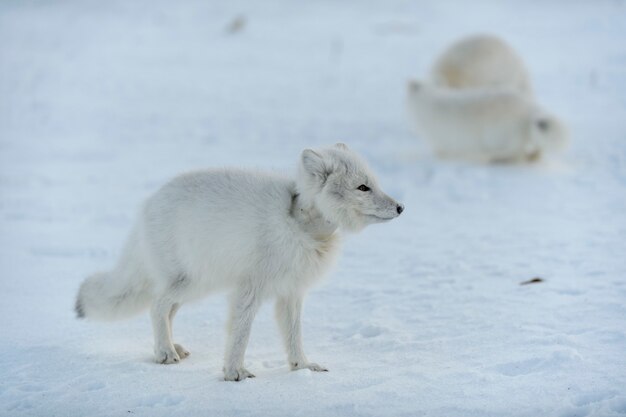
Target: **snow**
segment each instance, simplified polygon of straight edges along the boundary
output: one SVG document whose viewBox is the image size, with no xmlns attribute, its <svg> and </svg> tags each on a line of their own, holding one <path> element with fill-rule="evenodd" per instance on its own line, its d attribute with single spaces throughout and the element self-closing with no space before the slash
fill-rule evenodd
<svg viewBox="0 0 626 417">
<path fill-rule="evenodd" d="M 40 1 L 0 2 L 0 416 L 10 416 L 607 416 L 626 415 L 626 36 L 625 1 L 564 2 L 409 2 L 294 2 Z M 221 379 L 226 304 L 222 294 L 182 308 L 175 323 L 175 336 L 193 354 L 179 365 L 163 366 L 152 363 L 152 334 L 147 314 L 123 322 L 93 323 L 75 320 L 72 309 L 75 292 L 85 275 L 112 267 L 142 200 L 177 173 L 203 167 L 229 165 L 293 172 L 301 149 L 344 141 L 368 158 L 384 189 L 407 207 L 398 219 L 347 238 L 339 266 L 307 299 L 304 316 L 305 347 L 310 359 L 329 367 L 330 373 L 288 372 L 270 305 L 265 306 L 255 321 L 245 364 L 258 378 L 230 384 Z M 532 166 L 481 166 L 436 160 L 410 131 L 404 113 L 404 88 L 408 77 L 424 77 L 437 52 L 459 36 L 486 31 L 505 37 L 527 61 L 540 102 L 567 121 L 572 135 L 571 149 L 559 158 Z M 545 282 L 520 286 L 536 276 Z"/>
</svg>

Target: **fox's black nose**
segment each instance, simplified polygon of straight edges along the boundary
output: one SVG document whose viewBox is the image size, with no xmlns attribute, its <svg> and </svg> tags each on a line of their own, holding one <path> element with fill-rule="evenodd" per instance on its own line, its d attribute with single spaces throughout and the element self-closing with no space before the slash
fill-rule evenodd
<svg viewBox="0 0 626 417">
<path fill-rule="evenodd" d="M 400 214 L 403 212 L 404 208 L 402 205 L 398 205 L 397 208 L 397 213 Z"/>
</svg>

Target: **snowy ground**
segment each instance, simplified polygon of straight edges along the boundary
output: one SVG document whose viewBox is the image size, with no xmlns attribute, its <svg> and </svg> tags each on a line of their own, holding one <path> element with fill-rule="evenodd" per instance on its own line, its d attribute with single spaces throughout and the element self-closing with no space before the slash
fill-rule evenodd
<svg viewBox="0 0 626 417">
<path fill-rule="evenodd" d="M 564 2 L 408 2 L 303 2 L 7 1 L 0 2 L 0 415 L 5 416 L 540 416 L 626 416 L 626 3 L 622 1 Z M 221 381 L 225 312 L 224 296 L 216 296 L 183 308 L 176 320 L 176 336 L 193 354 L 178 366 L 152 364 L 152 336 L 147 314 L 124 322 L 101 324 L 74 320 L 72 306 L 76 289 L 84 276 L 113 265 L 141 201 L 169 178 L 182 171 L 220 164 L 293 171 L 301 149 L 344 141 L 367 157 L 386 191 L 407 205 L 401 218 L 347 238 L 341 264 L 307 300 L 304 319 L 305 343 L 310 358 L 329 367 L 330 373 L 288 372 L 269 305 L 256 318 L 246 364 L 258 377 L 238 384 Z M 536 166 L 477 166 L 435 160 L 407 127 L 403 106 L 405 79 L 423 75 L 439 50 L 458 36 L 484 30 L 505 36 L 527 61 L 541 102 L 570 123 L 573 146 L 560 160 Z M 232 33 L 226 29 L 237 16 L 244 16 L 243 29 Z M 522 287 L 519 282 L 538 276 L 546 282 Z"/>
</svg>

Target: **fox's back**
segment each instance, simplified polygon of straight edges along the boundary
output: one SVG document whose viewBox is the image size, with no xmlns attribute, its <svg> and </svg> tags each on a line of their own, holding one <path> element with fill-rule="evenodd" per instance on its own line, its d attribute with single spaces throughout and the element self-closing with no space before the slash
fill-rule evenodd
<svg viewBox="0 0 626 417">
<path fill-rule="evenodd" d="M 203 225 L 215 227 L 221 224 L 212 224 L 220 220 L 229 219 L 223 226 L 234 225 L 238 222 L 254 222 L 261 218 L 265 220 L 268 214 L 283 210 L 288 210 L 291 196 L 295 187 L 292 181 L 279 176 L 260 172 L 230 169 L 218 169 L 192 172 L 180 175 L 165 185 L 148 200 L 145 207 L 147 217 L 178 216 L 193 215 L 194 219 L 203 219 Z"/>
<path fill-rule="evenodd" d="M 293 191 L 293 182 L 278 176 L 239 170 L 210 170 L 184 174 L 171 181 L 154 194 L 146 203 L 143 214 L 143 233 L 149 256 L 167 270 L 167 274 L 173 276 L 184 275 L 190 277 L 206 276 L 209 269 L 214 278 L 246 275 L 252 266 L 260 262 L 259 247 L 275 239 L 274 234 L 284 234 Z"/>
</svg>

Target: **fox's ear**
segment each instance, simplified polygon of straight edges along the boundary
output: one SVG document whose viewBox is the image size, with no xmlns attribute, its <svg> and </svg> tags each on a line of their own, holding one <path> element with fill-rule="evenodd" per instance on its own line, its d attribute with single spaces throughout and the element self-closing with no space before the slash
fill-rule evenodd
<svg viewBox="0 0 626 417">
<path fill-rule="evenodd" d="M 344 143 L 336 143 L 334 146 L 339 149 L 346 151 L 350 151 L 349 150 L 348 146 Z"/>
<path fill-rule="evenodd" d="M 301 159 L 303 168 L 307 173 L 320 179 L 321 183 L 325 183 L 326 179 L 330 173 L 326 163 L 322 155 L 310 149 L 305 149 L 302 153 Z"/>
</svg>

